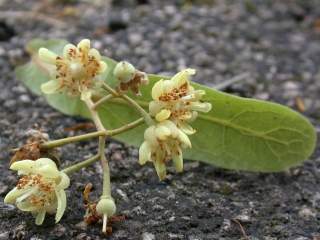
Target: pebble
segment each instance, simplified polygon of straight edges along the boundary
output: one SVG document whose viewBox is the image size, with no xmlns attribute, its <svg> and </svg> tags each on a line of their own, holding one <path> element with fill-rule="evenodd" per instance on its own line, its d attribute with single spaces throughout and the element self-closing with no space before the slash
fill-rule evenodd
<svg viewBox="0 0 320 240">
<path fill-rule="evenodd" d="M 0 240 L 8 240 L 9 238 L 9 232 L 8 231 L 0 233 Z"/>
<path fill-rule="evenodd" d="M 52 234 L 53 234 L 58 237 L 61 237 L 65 235 L 67 231 L 67 230 L 62 224 L 59 224 L 55 225 L 55 226 L 53 230 L 52 229 Z"/>
<path fill-rule="evenodd" d="M 142 235 L 142 240 L 155 240 L 156 239 L 154 234 L 146 232 L 145 231 Z"/>
<path fill-rule="evenodd" d="M 132 46 L 136 46 L 140 44 L 143 39 L 142 35 L 141 35 L 137 33 L 131 33 L 129 36 L 129 42 Z"/>
<path fill-rule="evenodd" d="M 307 220 L 311 219 L 312 218 L 316 217 L 316 213 L 312 212 L 314 211 L 309 208 L 305 207 L 304 206 L 301 210 L 300 208 L 299 215 L 299 216 Z"/>
<path fill-rule="evenodd" d="M 84 221 L 82 221 L 80 222 L 76 224 L 75 223 L 75 227 L 79 229 L 84 231 L 87 230 L 88 226 Z"/>
</svg>

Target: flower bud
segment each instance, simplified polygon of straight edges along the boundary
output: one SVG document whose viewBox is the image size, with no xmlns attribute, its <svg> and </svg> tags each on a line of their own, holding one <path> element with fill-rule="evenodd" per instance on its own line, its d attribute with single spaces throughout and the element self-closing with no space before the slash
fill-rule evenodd
<svg viewBox="0 0 320 240">
<path fill-rule="evenodd" d="M 125 61 L 120 61 L 116 66 L 113 73 L 114 73 L 114 76 L 121 82 L 126 83 L 130 81 L 134 78 L 136 71 L 135 67 L 131 64 Z"/>
<path fill-rule="evenodd" d="M 107 215 L 109 217 L 115 214 L 116 210 L 116 206 L 113 200 L 109 198 L 101 198 L 96 207 L 97 213 L 101 215 Z"/>
</svg>

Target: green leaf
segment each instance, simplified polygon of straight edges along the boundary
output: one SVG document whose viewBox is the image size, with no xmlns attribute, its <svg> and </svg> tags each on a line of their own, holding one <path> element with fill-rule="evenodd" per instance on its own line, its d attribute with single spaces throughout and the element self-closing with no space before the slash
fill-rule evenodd
<svg viewBox="0 0 320 240">
<path fill-rule="evenodd" d="M 192 124 L 198 132 L 190 137 L 193 145 L 192 149 L 185 153 L 185 158 L 201 161 L 225 168 L 243 170 L 267 172 L 281 171 L 300 164 L 310 156 L 315 148 L 316 136 L 315 130 L 308 120 L 300 114 L 284 106 L 269 102 L 237 97 L 194 83 L 194 88 L 206 90 L 206 95 L 204 100 L 212 103 L 213 110 L 206 114 L 200 114 L 197 120 Z M 115 128 L 135 120 L 140 117 L 136 111 L 121 100 L 114 99 L 99 107 L 99 114 L 106 128 Z M 46 96 L 48 103 L 59 111 L 71 115 L 89 116 L 86 108 L 78 98 L 72 98 L 59 94 Z M 39 94 L 39 85 L 49 80 L 46 73 L 33 62 L 17 68 L 17 77 L 34 92 Z M 130 145 L 139 146 L 143 140 L 143 132 L 146 126 L 141 126 L 135 129 L 117 136 L 115 138 Z M 164 77 L 155 75 L 149 75 L 150 85 L 142 87 L 142 97 L 131 96 L 146 110 L 151 99 L 150 92 L 154 83 Z M 115 86 L 116 82 L 112 74 L 116 62 L 107 58 L 103 59 L 108 65 L 108 70 L 104 76 L 111 85 Z M 32 43 L 33 48 L 46 47 L 50 49 L 58 49 L 58 44 L 62 45 L 66 43 L 57 41 L 57 45 L 51 43 L 48 45 L 42 40 L 41 45 Z"/>
</svg>

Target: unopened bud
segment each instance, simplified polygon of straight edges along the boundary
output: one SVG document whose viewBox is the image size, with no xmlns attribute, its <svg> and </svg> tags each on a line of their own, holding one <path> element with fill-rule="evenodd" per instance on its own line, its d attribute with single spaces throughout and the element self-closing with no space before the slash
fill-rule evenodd
<svg viewBox="0 0 320 240">
<path fill-rule="evenodd" d="M 116 66 L 113 73 L 114 73 L 114 75 L 120 82 L 125 83 L 126 83 L 132 80 L 134 77 L 136 73 L 136 71 L 135 67 L 131 64 L 125 61 L 120 61 Z"/>
<path fill-rule="evenodd" d="M 96 207 L 97 213 L 101 215 L 107 215 L 109 217 L 115 214 L 116 210 L 116 206 L 113 200 L 109 198 L 101 198 Z"/>
</svg>

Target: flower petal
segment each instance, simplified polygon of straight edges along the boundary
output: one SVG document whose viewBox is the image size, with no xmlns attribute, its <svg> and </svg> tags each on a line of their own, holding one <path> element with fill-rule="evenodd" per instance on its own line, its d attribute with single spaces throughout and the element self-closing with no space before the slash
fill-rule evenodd
<svg viewBox="0 0 320 240">
<path fill-rule="evenodd" d="M 63 49 L 63 54 L 64 58 L 69 59 L 69 60 L 75 57 L 77 53 L 77 49 L 75 45 L 68 43 L 70 44 L 65 45 L 65 47 Z"/>
<path fill-rule="evenodd" d="M 100 73 L 100 74 L 106 71 L 108 67 L 108 66 L 104 61 L 100 61 L 99 63 L 100 65 L 98 73 Z"/>
<path fill-rule="evenodd" d="M 34 160 L 36 168 L 39 168 L 45 166 L 49 166 L 53 168 L 57 169 L 57 166 L 55 162 L 49 158 L 41 158 L 37 159 L 35 162 Z"/>
<path fill-rule="evenodd" d="M 57 204 L 58 202 L 57 209 L 57 210 L 55 218 L 56 223 L 59 222 L 63 215 L 66 208 L 66 203 L 67 203 L 65 191 L 61 190 L 62 191 L 55 191 L 57 199 Z"/>
<path fill-rule="evenodd" d="M 88 39 L 84 39 L 82 40 L 78 43 L 77 47 L 80 51 L 80 48 L 82 52 L 88 52 L 90 48 L 90 40 Z"/>
<path fill-rule="evenodd" d="M 174 87 L 174 82 L 170 80 L 164 80 L 163 83 L 163 92 L 168 93 L 172 91 L 175 86 Z"/>
<path fill-rule="evenodd" d="M 35 170 L 36 165 L 35 161 L 31 160 L 20 160 L 22 161 L 17 161 L 12 164 L 11 163 L 10 169 L 15 171 L 19 171 L 19 174 L 26 174 L 30 173 Z"/>
<path fill-rule="evenodd" d="M 16 201 L 16 199 L 24 194 L 30 190 L 28 188 L 24 189 L 19 189 L 16 187 L 14 188 L 8 193 L 7 194 L 4 199 L 4 203 L 9 204 L 14 204 Z"/>
<path fill-rule="evenodd" d="M 157 145 L 157 141 L 155 133 L 155 126 L 150 126 L 150 127 L 146 129 L 144 135 L 144 139 L 150 144 L 152 145 L 150 146 L 155 146 Z"/>
<path fill-rule="evenodd" d="M 144 165 L 146 162 L 151 160 L 151 148 L 149 144 L 147 143 L 149 142 L 144 141 L 140 147 L 139 150 L 139 163 L 140 165 Z"/>
<path fill-rule="evenodd" d="M 179 123 L 179 127 L 182 131 L 188 135 L 191 135 L 195 133 L 197 131 L 188 124 L 184 122 L 180 122 L 182 123 Z"/>
<path fill-rule="evenodd" d="M 68 175 L 63 172 L 60 172 L 61 179 L 59 184 L 57 185 L 56 189 L 58 190 L 62 190 L 68 188 L 70 184 L 70 180 L 68 176 Z"/>
<path fill-rule="evenodd" d="M 45 48 L 40 48 L 38 52 L 38 53 L 40 60 L 41 60 L 47 63 L 52 64 L 54 65 L 56 62 L 57 54 L 56 54 L 53 52 Z"/>
<path fill-rule="evenodd" d="M 46 94 L 51 94 L 55 93 L 59 90 L 60 86 L 59 82 L 55 80 L 51 80 L 41 85 L 41 91 Z"/>
<path fill-rule="evenodd" d="M 94 48 L 91 48 L 88 53 L 88 55 L 93 57 L 98 61 L 100 61 L 101 57 L 101 56 L 98 50 Z"/>
<path fill-rule="evenodd" d="M 17 202 L 16 205 L 19 210 L 27 212 L 34 212 L 39 210 L 39 206 L 37 206 L 32 204 L 28 201 L 23 201 L 21 202 Z"/>
<path fill-rule="evenodd" d="M 184 132 L 180 131 L 179 132 L 178 138 L 179 140 L 183 145 L 183 147 L 187 147 L 191 148 L 192 145 L 190 140 L 189 138 Z"/>
<path fill-rule="evenodd" d="M 171 134 L 171 133 L 170 129 L 164 126 L 158 126 L 157 128 L 156 126 L 155 133 L 156 137 L 161 140 L 166 140 Z"/>
<path fill-rule="evenodd" d="M 51 178 L 55 178 L 59 177 L 60 173 L 55 163 L 55 162 L 48 158 L 41 158 L 35 161 L 36 165 L 36 168 L 35 173 L 43 175 L 44 177 Z"/>
<path fill-rule="evenodd" d="M 196 70 L 194 69 L 189 68 L 184 70 L 183 70 L 178 73 L 177 74 L 173 76 L 171 80 L 173 81 L 175 86 L 178 87 L 179 87 L 188 82 L 189 78 L 190 75 L 194 75 L 196 72 Z"/>
<path fill-rule="evenodd" d="M 149 104 L 149 112 L 151 115 L 152 116 L 156 116 L 157 112 L 158 114 L 164 106 L 161 102 L 157 101 L 151 101 Z"/>
<path fill-rule="evenodd" d="M 170 117 L 171 113 L 171 111 L 167 109 L 162 109 L 157 115 L 156 113 L 156 117 L 155 117 L 157 121 L 161 122 L 168 119 Z"/>
<path fill-rule="evenodd" d="M 16 200 L 16 202 L 18 205 L 21 201 L 22 202 L 29 197 L 34 194 L 38 191 L 37 187 L 32 187 L 28 188 L 28 191 L 27 191 L 23 194 L 19 196 Z"/>
<path fill-rule="evenodd" d="M 92 95 L 92 91 L 88 89 L 84 90 L 81 92 L 81 100 L 83 101 L 87 101 L 85 100 L 91 99 Z"/>
<path fill-rule="evenodd" d="M 212 105 L 210 103 L 206 102 L 203 103 L 199 102 L 194 102 L 190 104 L 190 108 L 195 111 L 205 112 L 205 113 L 210 111 L 212 109 Z"/>
<path fill-rule="evenodd" d="M 36 225 L 42 225 L 43 222 L 45 218 L 46 212 L 45 210 L 42 210 L 38 212 L 36 216 L 36 220 L 35 221 Z"/>
<path fill-rule="evenodd" d="M 160 79 L 162 80 L 160 80 L 154 84 L 153 88 L 152 89 L 152 95 L 151 93 L 153 100 L 158 100 L 158 98 L 162 95 L 163 91 L 163 84 L 164 80 Z"/>
<path fill-rule="evenodd" d="M 154 163 L 155 169 L 160 180 L 164 180 L 166 177 L 166 168 L 165 164 L 161 161 L 156 160 L 155 162 L 154 160 Z"/>
<path fill-rule="evenodd" d="M 174 166 L 177 172 L 182 172 L 183 170 L 183 158 L 182 153 L 180 148 L 179 148 L 177 153 L 175 153 L 172 155 L 172 159 L 174 164 Z"/>
</svg>

